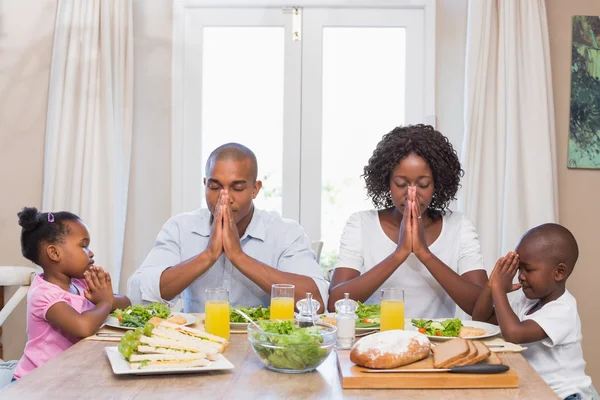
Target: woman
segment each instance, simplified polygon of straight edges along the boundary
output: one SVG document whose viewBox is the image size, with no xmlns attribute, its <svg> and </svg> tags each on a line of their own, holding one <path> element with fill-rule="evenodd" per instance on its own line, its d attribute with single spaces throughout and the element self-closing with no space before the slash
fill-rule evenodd
<svg viewBox="0 0 600 400">
<path fill-rule="evenodd" d="M 473 225 L 462 213 L 449 211 L 449 203 L 455 198 L 463 172 L 456 152 L 446 137 L 429 125 L 415 125 L 396 128 L 382 138 L 364 170 L 367 192 L 377 210 L 356 212 L 349 218 L 342 235 L 339 255 L 330 286 L 329 310 L 334 310 L 334 303 L 349 292 L 351 298 L 367 303 L 380 303 L 380 288 L 389 287 L 402 288 L 405 293 L 405 313 L 408 317 L 431 318 L 443 318 L 454 317 L 456 305 L 470 315 L 481 290 L 487 281 L 477 234 Z"/>
</svg>

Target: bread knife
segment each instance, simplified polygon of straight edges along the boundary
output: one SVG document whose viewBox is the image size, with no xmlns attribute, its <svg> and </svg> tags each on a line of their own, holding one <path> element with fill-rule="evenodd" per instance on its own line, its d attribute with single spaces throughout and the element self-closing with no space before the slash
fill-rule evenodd
<svg viewBox="0 0 600 400">
<path fill-rule="evenodd" d="M 461 366 L 445 369 L 374 369 L 369 369 L 361 370 L 361 372 L 370 373 L 404 373 L 408 372 L 412 373 L 443 372 L 458 373 L 481 374 L 493 374 L 505 372 L 509 370 L 508 366 L 500 364 L 476 364 L 474 365 Z"/>
</svg>

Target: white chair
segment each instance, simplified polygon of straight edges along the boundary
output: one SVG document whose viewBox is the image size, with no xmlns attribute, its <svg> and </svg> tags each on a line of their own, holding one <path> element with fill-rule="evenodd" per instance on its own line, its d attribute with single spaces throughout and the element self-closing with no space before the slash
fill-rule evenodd
<svg viewBox="0 0 600 400">
<path fill-rule="evenodd" d="M 313 241 L 311 244 L 311 248 L 316 255 L 316 259 L 317 263 L 320 263 L 320 259 L 321 253 L 323 246 L 323 242 L 321 241 Z"/>
<path fill-rule="evenodd" d="M 11 286 L 20 286 L 17 290 L 4 306 L 0 310 L 0 328 L 9 316 L 26 296 L 30 286 L 37 273 L 36 269 L 31 267 L 15 266 L 0 266 L 0 286 L 4 287 Z M 16 366 L 16 360 L 6 362 L 0 359 L 0 389 L 10 383 Z"/>
<path fill-rule="evenodd" d="M 320 259 L 323 246 L 323 241 L 313 241 L 311 245 L 311 248 L 315 253 L 317 257 L 316 259 L 317 263 L 320 263 Z M 331 268 L 323 269 L 323 275 L 326 281 L 329 282 L 331 281 L 331 276 L 333 272 L 333 268 L 329 267 Z"/>
<path fill-rule="evenodd" d="M 30 286 L 37 273 L 36 269 L 31 267 L 17 266 L 0 266 L 0 286 L 6 287 L 9 286 L 20 286 L 17 290 L 0 311 L 0 325 L 1 327 L 8 317 L 26 296 Z"/>
</svg>

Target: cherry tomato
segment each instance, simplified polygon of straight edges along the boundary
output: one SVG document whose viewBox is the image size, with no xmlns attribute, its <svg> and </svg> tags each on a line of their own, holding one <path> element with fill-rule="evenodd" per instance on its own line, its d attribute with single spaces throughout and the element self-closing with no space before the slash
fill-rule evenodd
<svg viewBox="0 0 600 400">
<path fill-rule="evenodd" d="M 442 332 L 440 331 L 438 331 L 434 334 L 437 336 L 442 336 Z"/>
<path fill-rule="evenodd" d="M 419 328 L 418 331 L 419 332 L 423 334 L 424 334 L 428 331 L 424 328 Z"/>
</svg>

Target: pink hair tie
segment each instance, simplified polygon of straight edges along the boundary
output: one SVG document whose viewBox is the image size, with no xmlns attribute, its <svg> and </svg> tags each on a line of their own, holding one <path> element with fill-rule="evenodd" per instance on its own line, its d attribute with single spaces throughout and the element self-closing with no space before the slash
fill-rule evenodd
<svg viewBox="0 0 600 400">
<path fill-rule="evenodd" d="M 53 214 L 49 212 L 47 216 L 48 220 L 48 222 L 52 223 L 53 221 L 54 223 L 55 218 L 54 220 L 54 216 Z"/>
</svg>

